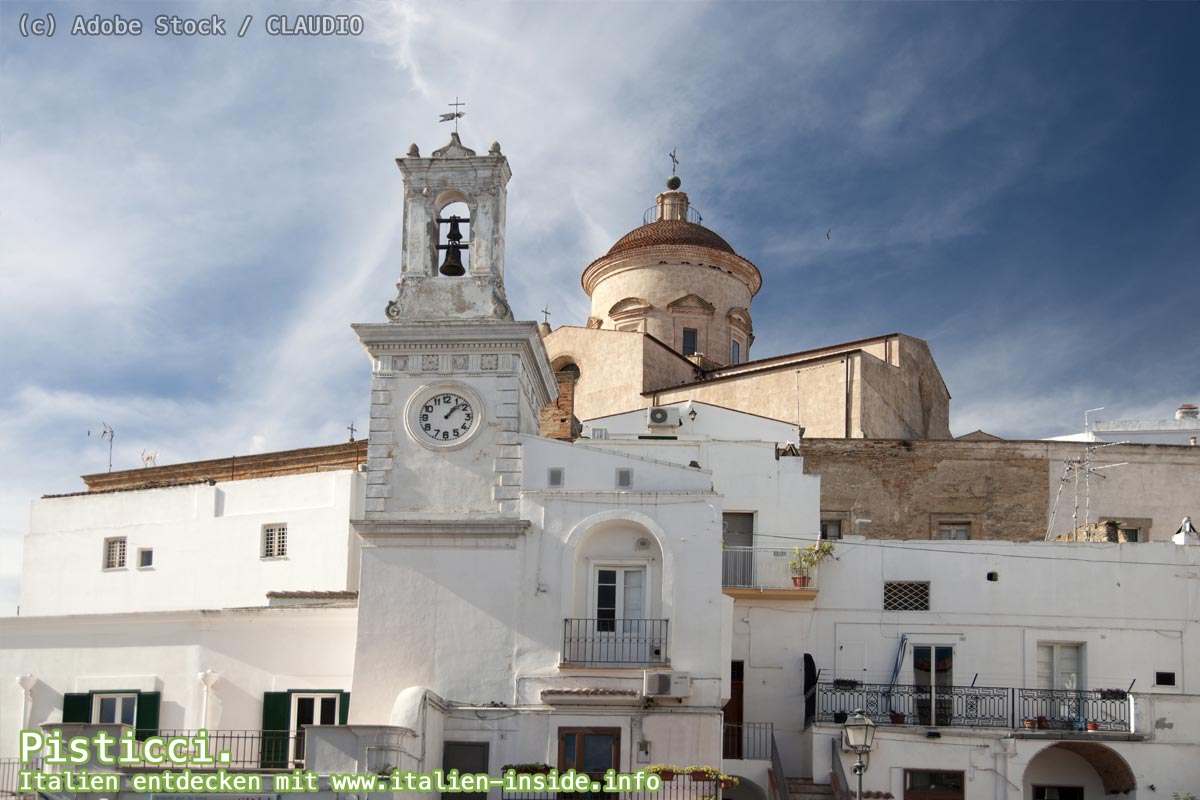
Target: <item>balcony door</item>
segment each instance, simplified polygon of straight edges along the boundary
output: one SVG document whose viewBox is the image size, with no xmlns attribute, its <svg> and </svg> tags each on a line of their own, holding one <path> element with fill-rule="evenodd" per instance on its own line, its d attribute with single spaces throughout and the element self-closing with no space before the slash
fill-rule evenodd
<svg viewBox="0 0 1200 800">
<path fill-rule="evenodd" d="M 292 697 L 292 720 L 294 720 L 294 736 L 292 736 L 289 760 L 294 767 L 303 769 L 305 753 L 305 727 L 312 725 L 338 725 L 340 695 L 335 693 L 319 694 L 294 693 Z"/>
<path fill-rule="evenodd" d="M 602 645 L 607 661 L 634 663 L 647 662 L 652 632 L 648 630 L 647 610 L 648 602 L 648 567 L 644 565 L 628 566 L 602 565 L 596 567 L 593 575 L 592 612 L 597 640 L 607 640 Z"/>
<path fill-rule="evenodd" d="M 918 645 L 913 647 L 913 668 L 918 725 L 952 725 L 953 701 L 953 646 L 938 646 Z"/>
<path fill-rule="evenodd" d="M 756 585 L 755 580 L 753 541 L 754 513 L 729 513 L 723 514 L 723 544 L 724 548 L 723 569 L 723 585 L 733 587 L 751 587 Z"/>
<path fill-rule="evenodd" d="M 1054 721 L 1056 727 L 1062 727 L 1083 719 L 1084 713 L 1082 697 L 1078 694 L 1082 688 L 1083 645 L 1078 643 L 1039 642 L 1037 646 L 1037 689 L 1050 690 L 1037 699 L 1035 716 L 1044 717 Z"/>
</svg>

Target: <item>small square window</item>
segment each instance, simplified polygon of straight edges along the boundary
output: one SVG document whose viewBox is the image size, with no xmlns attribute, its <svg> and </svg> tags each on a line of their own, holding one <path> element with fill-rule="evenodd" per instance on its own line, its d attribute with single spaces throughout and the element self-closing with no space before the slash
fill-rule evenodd
<svg viewBox="0 0 1200 800">
<path fill-rule="evenodd" d="M 1176 686 L 1176 674 L 1172 671 L 1156 671 L 1155 676 L 1155 686 L 1168 686 L 1172 687 Z"/>
<path fill-rule="evenodd" d="M 1139 528 L 1124 527 L 1119 529 L 1119 542 L 1136 543 L 1141 542 L 1141 532 Z"/>
<path fill-rule="evenodd" d="M 127 542 L 126 537 L 111 537 L 104 540 L 103 565 L 103 569 L 116 569 L 125 567 Z"/>
<path fill-rule="evenodd" d="M 937 535 L 937 539 L 946 541 L 951 540 L 970 540 L 970 522 L 943 522 L 938 525 Z"/>
<path fill-rule="evenodd" d="M 92 723 L 97 724 L 121 724 L 131 726 L 135 725 L 137 694 L 97 694 L 93 695 Z"/>
<path fill-rule="evenodd" d="M 618 468 L 616 471 L 616 487 L 622 489 L 627 489 L 632 488 L 633 480 L 633 468 Z"/>
<path fill-rule="evenodd" d="M 832 540 L 841 539 L 841 520 L 835 519 L 829 520 L 822 520 L 820 524 L 820 538 L 824 540 Z"/>
<path fill-rule="evenodd" d="M 262 537 L 261 558 L 279 558 L 287 555 L 287 524 L 272 524 L 262 526 Z"/>
<path fill-rule="evenodd" d="M 548 469 L 548 486 L 552 488 L 560 488 L 564 486 L 565 476 L 565 469 L 561 467 L 553 467 Z"/>
<path fill-rule="evenodd" d="M 930 582 L 902 581 L 884 583 L 883 610 L 900 611 L 928 611 L 930 607 L 929 595 L 930 591 Z"/>
<path fill-rule="evenodd" d="M 138 554 L 138 568 L 148 568 L 152 567 L 154 562 L 153 557 L 153 548 L 139 548 L 137 552 Z"/>
</svg>

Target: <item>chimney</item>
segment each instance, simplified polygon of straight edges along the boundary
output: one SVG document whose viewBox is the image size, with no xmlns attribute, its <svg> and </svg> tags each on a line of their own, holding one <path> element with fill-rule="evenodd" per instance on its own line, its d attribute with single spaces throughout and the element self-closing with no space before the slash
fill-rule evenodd
<svg viewBox="0 0 1200 800">
<path fill-rule="evenodd" d="M 1195 404 L 1185 403 L 1180 405 L 1176 412 L 1175 417 L 1176 420 L 1194 419 L 1200 419 L 1200 409 Z"/>
</svg>

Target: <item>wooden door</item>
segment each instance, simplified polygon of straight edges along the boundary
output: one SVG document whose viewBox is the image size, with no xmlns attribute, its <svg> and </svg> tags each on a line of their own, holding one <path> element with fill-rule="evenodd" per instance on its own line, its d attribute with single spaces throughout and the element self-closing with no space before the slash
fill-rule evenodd
<svg viewBox="0 0 1200 800">
<path fill-rule="evenodd" d="M 731 666 L 731 677 L 730 698 L 723 708 L 724 719 L 723 740 L 723 753 L 725 759 L 743 759 L 744 743 L 742 724 L 744 720 L 743 698 L 744 686 L 744 661 L 732 661 Z"/>
</svg>

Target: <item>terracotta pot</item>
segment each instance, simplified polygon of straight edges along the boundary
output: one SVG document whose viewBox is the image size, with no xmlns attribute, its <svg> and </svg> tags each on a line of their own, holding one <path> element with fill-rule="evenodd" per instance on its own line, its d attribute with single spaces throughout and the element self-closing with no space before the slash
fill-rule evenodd
<svg viewBox="0 0 1200 800">
<path fill-rule="evenodd" d="M 793 575 L 792 577 L 794 588 L 807 588 L 810 584 L 810 576 L 802 575 Z"/>
<path fill-rule="evenodd" d="M 1092 722 L 1087 722 L 1087 730 L 1091 732 L 1099 731 L 1098 723 Z"/>
<path fill-rule="evenodd" d="M 1037 721 L 1033 719 L 1025 719 L 1024 722 L 1024 727 L 1027 729 L 1037 729 Z"/>
<path fill-rule="evenodd" d="M 676 773 L 672 771 L 663 771 L 658 773 L 660 778 L 665 782 L 669 782 L 673 781 Z"/>
<path fill-rule="evenodd" d="M 710 781 L 712 780 L 706 772 L 698 771 L 690 773 L 691 779 L 695 781 Z"/>
<path fill-rule="evenodd" d="M 733 780 L 721 780 L 720 783 L 721 788 L 726 789 L 731 788 L 735 785 Z"/>
<path fill-rule="evenodd" d="M 898 712 L 889 712 L 890 722 L 894 724 L 902 724 L 905 722 L 906 716 L 904 713 Z"/>
</svg>

